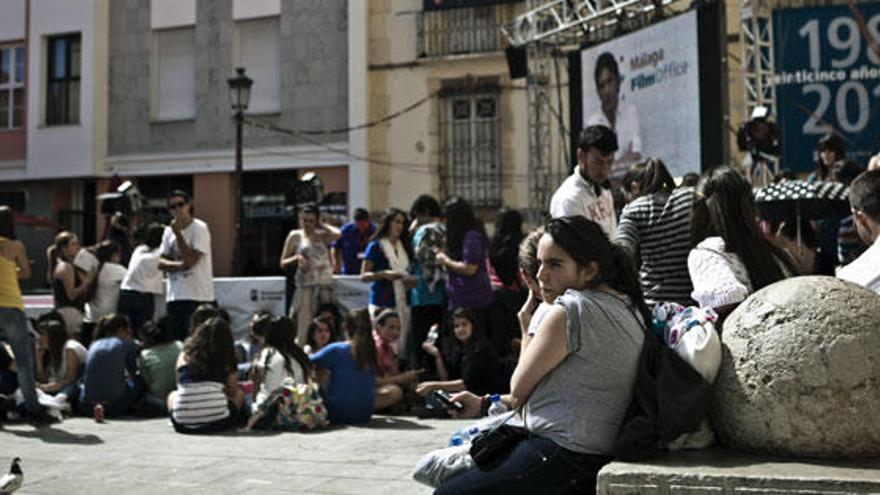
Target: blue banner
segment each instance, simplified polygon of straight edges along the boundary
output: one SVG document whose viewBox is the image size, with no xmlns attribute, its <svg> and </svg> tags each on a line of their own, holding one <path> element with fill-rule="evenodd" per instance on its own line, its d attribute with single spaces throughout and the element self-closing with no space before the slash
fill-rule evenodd
<svg viewBox="0 0 880 495">
<path fill-rule="evenodd" d="M 833 132 L 838 134 L 846 144 L 848 157 L 864 165 L 880 146 L 880 102 L 880 55 L 872 51 L 855 18 L 847 6 L 822 7 L 776 10 L 772 16 L 774 44 L 775 81 L 777 101 L 777 120 L 780 126 L 782 154 L 781 166 L 796 171 L 806 171 L 815 167 L 815 146 L 821 138 Z M 880 3 L 861 3 L 856 6 L 863 16 L 866 28 L 875 40 L 880 39 Z"/>
</svg>

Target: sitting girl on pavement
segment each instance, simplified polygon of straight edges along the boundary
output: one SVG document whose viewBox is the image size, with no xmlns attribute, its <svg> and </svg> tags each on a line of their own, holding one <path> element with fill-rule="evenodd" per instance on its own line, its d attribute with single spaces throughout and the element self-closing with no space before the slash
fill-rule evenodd
<svg viewBox="0 0 880 495">
<path fill-rule="evenodd" d="M 55 396 L 57 405 L 62 406 L 77 398 L 78 380 L 82 374 L 87 353 L 87 349 L 77 340 L 69 336 L 66 327 L 62 321 L 51 319 L 45 319 L 38 324 L 37 330 L 39 334 L 36 344 L 36 376 L 38 388 L 47 394 Z"/>
<path fill-rule="evenodd" d="M 81 414 L 90 415 L 96 405 L 102 404 L 105 416 L 119 416 L 128 414 L 137 400 L 141 398 L 143 391 L 143 384 L 138 372 L 136 361 L 139 349 L 132 339 L 133 333 L 126 317 L 114 313 L 99 319 L 96 329 L 96 339 L 91 345 L 86 357 L 81 396 L 79 408 Z"/>
<path fill-rule="evenodd" d="M 312 321 L 307 330 L 307 343 L 303 350 L 308 354 L 311 355 L 317 352 L 328 344 L 336 341 L 332 319 L 328 317 L 320 316 Z"/>
<path fill-rule="evenodd" d="M 213 317 L 196 326 L 186 341 L 177 362 L 177 390 L 169 394 L 167 404 L 175 430 L 180 433 L 204 433 L 232 429 L 243 424 L 246 420 L 245 397 L 238 385 L 236 362 L 233 337 L 229 324 L 221 318 Z"/>
<path fill-rule="evenodd" d="M 580 216 L 553 218 L 546 225 L 538 247 L 539 270 L 538 278 L 544 301 L 554 301 L 533 337 L 526 332 L 536 305 L 534 300 L 527 303 L 519 313 L 523 342 L 520 360 L 511 380 L 510 405 L 519 411 L 522 427 L 527 431 L 508 453 L 501 455 L 492 469 L 472 468 L 442 483 L 436 493 L 594 493 L 598 470 L 610 460 L 611 451 L 631 400 L 649 313 L 644 301 L 632 260 L 624 250 L 611 244 L 599 225 Z M 474 395 L 462 392 L 452 398 L 465 403 L 466 411 L 473 410 Z"/>
<path fill-rule="evenodd" d="M 286 378 L 291 378 L 294 383 L 307 383 L 310 364 L 309 358 L 295 342 L 296 335 L 295 324 L 289 317 L 273 317 L 266 328 L 265 339 L 265 345 L 261 352 L 252 369 L 254 380 L 254 388 L 257 390 L 253 406 L 254 412 L 269 397 L 272 392 L 282 384 Z"/>
<path fill-rule="evenodd" d="M 142 326 L 141 331 L 143 348 L 138 358 L 138 366 L 145 385 L 146 391 L 145 398 L 150 414 L 167 414 L 166 400 L 169 393 L 176 389 L 175 364 L 183 347 L 181 342 L 173 338 L 173 334 L 168 326 L 168 317 L 163 317 L 156 321 L 148 321 Z"/>
<path fill-rule="evenodd" d="M 402 402 L 404 397 L 404 390 L 413 386 L 423 370 L 411 370 L 400 372 L 397 353 L 395 351 L 395 344 L 399 341 L 401 334 L 401 320 L 398 314 L 393 309 L 384 309 L 376 317 L 373 335 L 378 366 L 378 371 L 376 379 L 376 398 L 375 411 L 381 411 Z"/>
<path fill-rule="evenodd" d="M 376 397 L 376 385 L 375 374 L 377 369 L 376 352 L 371 331 L 372 329 L 368 309 L 354 310 L 344 319 L 348 340 L 329 344 L 310 357 L 311 362 L 320 367 L 318 375 L 329 372 L 329 380 L 323 380 L 322 394 L 330 422 L 336 424 L 351 424 L 369 421 L 374 409 Z"/>
<path fill-rule="evenodd" d="M 455 343 L 450 347 L 449 358 L 445 359 L 443 354 L 434 343 L 426 342 L 422 345 L 423 350 L 435 358 L 438 372 L 439 381 L 428 381 L 420 383 L 415 389 L 418 394 L 424 396 L 437 389 L 453 392 L 468 390 L 476 394 L 507 393 L 509 386 L 509 376 L 504 373 L 502 363 L 488 342 L 477 320 L 475 313 L 471 310 L 460 308 L 453 313 Z"/>
</svg>

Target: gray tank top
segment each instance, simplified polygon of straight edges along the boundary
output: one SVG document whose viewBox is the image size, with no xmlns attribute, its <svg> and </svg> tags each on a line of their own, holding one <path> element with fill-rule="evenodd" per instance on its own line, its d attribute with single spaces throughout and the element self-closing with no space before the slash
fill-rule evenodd
<svg viewBox="0 0 880 495">
<path fill-rule="evenodd" d="M 632 397 L 644 335 L 641 316 L 630 307 L 628 298 L 590 289 L 582 291 L 569 290 L 556 300 L 556 305 L 566 311 L 566 331 L 567 357 L 538 384 L 524 407 L 523 416 L 525 425 L 531 432 L 552 440 L 569 450 L 590 454 L 609 455 Z"/>
</svg>

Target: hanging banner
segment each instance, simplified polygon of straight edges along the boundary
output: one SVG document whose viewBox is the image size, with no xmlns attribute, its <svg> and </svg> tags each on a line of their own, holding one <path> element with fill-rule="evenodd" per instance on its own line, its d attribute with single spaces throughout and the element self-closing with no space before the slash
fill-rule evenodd
<svg viewBox="0 0 880 495">
<path fill-rule="evenodd" d="M 880 55 L 872 51 L 853 14 L 847 6 L 818 7 L 778 10 L 772 14 L 777 113 L 782 149 L 781 166 L 794 171 L 804 172 L 815 168 L 815 149 L 819 140 L 833 131 L 845 141 L 848 157 L 864 165 L 880 144 L 880 128 L 877 124 L 880 107 Z M 880 3 L 861 3 L 854 5 L 864 18 L 866 28 L 875 41 L 880 39 Z"/>
</svg>

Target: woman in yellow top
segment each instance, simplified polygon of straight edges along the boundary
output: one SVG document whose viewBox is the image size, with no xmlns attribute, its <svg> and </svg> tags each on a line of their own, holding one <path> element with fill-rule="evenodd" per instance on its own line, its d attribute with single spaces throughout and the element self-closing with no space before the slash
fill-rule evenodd
<svg viewBox="0 0 880 495">
<path fill-rule="evenodd" d="M 25 400 L 26 416 L 33 422 L 44 423 L 53 421 L 39 404 L 35 388 L 34 361 L 32 346 L 30 341 L 21 293 L 18 280 L 30 278 L 31 272 L 29 261 L 23 244 L 15 239 L 14 212 L 7 206 L 0 206 L 0 331 L 8 341 L 15 357 L 18 383 Z"/>
</svg>

